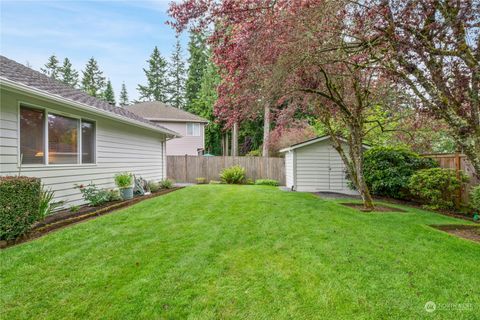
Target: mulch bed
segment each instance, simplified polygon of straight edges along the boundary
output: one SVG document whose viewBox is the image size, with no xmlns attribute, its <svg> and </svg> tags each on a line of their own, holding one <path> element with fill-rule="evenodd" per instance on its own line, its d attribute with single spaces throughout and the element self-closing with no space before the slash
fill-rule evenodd
<svg viewBox="0 0 480 320">
<path fill-rule="evenodd" d="M 134 197 L 133 199 L 127 200 L 110 202 L 104 205 L 95 207 L 85 206 L 81 207 L 79 211 L 75 212 L 72 212 L 68 209 L 60 211 L 47 217 L 42 221 L 37 223 L 29 233 L 15 240 L 5 241 L 0 241 L 0 249 L 1 249 L 32 240 L 40 237 L 51 232 L 67 226 L 98 217 L 135 204 L 144 200 L 167 194 L 183 188 L 185 188 L 182 186 L 156 192 L 149 195 Z"/>
<path fill-rule="evenodd" d="M 474 241 L 480 243 L 480 226 L 464 225 L 432 225 L 430 226 L 439 230 L 443 231 L 456 236 L 462 238 Z"/>
<path fill-rule="evenodd" d="M 383 205 L 375 205 L 375 209 L 372 211 L 366 211 L 364 208 L 363 204 L 357 203 L 340 203 L 340 204 L 365 212 L 394 212 L 398 213 L 402 212 L 406 212 L 405 210 L 393 207 L 391 207 Z"/>
</svg>

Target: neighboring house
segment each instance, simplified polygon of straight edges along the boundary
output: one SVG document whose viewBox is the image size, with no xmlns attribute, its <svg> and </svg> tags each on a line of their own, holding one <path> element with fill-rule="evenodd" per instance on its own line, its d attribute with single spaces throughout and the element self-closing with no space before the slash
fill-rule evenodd
<svg viewBox="0 0 480 320">
<path fill-rule="evenodd" d="M 74 188 L 76 184 L 86 184 L 93 182 L 98 188 L 114 188 L 114 174 L 121 172 L 131 172 L 148 180 L 158 180 L 166 178 L 166 141 L 179 135 L 173 131 L 144 119 L 122 108 L 112 106 L 106 102 L 90 96 L 82 91 L 71 88 L 42 74 L 0 55 L 0 175 L 23 175 L 41 178 L 43 184 L 54 191 L 56 201 L 65 200 L 65 207 L 84 203 L 79 190 Z"/>
<path fill-rule="evenodd" d="M 286 186 L 296 191 L 313 192 L 331 192 L 349 194 L 358 194 L 358 192 L 350 189 L 348 185 L 348 181 L 345 166 L 339 154 L 332 146 L 330 136 L 324 136 L 301 142 L 279 151 L 285 154 Z M 345 150 L 348 150 L 348 145 L 343 139 L 339 138 L 343 141 Z"/>
<path fill-rule="evenodd" d="M 179 133 L 182 137 L 167 141 L 167 155 L 203 155 L 205 146 L 205 125 L 209 122 L 206 119 L 185 111 L 168 105 L 158 101 L 144 102 L 127 107 L 129 110 L 146 119 L 159 124 L 164 127 Z"/>
</svg>

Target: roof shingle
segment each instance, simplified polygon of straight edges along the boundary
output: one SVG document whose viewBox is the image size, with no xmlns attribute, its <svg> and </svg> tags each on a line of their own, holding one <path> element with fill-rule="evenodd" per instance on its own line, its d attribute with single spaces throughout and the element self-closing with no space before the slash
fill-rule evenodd
<svg viewBox="0 0 480 320">
<path fill-rule="evenodd" d="M 91 96 L 81 90 L 72 88 L 41 73 L 25 66 L 17 62 L 0 55 L 0 78 L 4 78 L 45 92 L 51 95 L 54 95 L 93 107 L 118 115 L 128 120 L 132 120 L 143 123 L 151 127 L 157 127 L 167 133 L 177 135 L 179 134 L 152 122 L 122 107 L 116 107 L 103 100 Z"/>
<path fill-rule="evenodd" d="M 168 105 L 162 102 L 158 101 L 149 101 L 135 104 L 131 106 L 127 107 L 127 109 L 140 116 L 153 121 L 175 121 L 198 122 L 203 122 L 207 124 L 208 120 L 196 115 L 180 109 Z"/>
</svg>

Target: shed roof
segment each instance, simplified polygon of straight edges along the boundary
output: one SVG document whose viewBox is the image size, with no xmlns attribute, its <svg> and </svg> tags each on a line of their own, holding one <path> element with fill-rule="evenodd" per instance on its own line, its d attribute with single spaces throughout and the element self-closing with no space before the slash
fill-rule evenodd
<svg viewBox="0 0 480 320">
<path fill-rule="evenodd" d="M 280 150 L 279 152 L 287 152 L 296 149 L 304 147 L 312 144 L 331 139 L 331 135 L 324 135 L 326 136 L 322 136 L 314 138 L 295 144 L 294 144 L 289 147 Z M 346 139 L 345 139 L 341 137 L 336 137 L 340 140 L 346 143 Z M 370 148 L 367 144 L 363 144 L 364 148 Z"/>
<path fill-rule="evenodd" d="M 208 120 L 196 115 L 175 107 L 169 105 L 159 101 L 149 101 L 135 104 L 128 107 L 128 110 L 146 119 L 153 121 L 161 121 L 184 122 L 197 122 L 208 123 Z"/>
<path fill-rule="evenodd" d="M 27 92 L 42 96 L 46 96 L 55 100 L 60 100 L 73 106 L 95 112 L 114 119 L 130 123 L 167 134 L 173 136 L 179 136 L 181 135 L 160 125 L 156 124 L 133 113 L 122 107 L 116 107 L 103 100 L 91 96 L 81 90 L 73 88 L 19 63 L 4 56 L 0 55 L 0 82 L 2 86 L 14 88 L 23 92 Z"/>
</svg>

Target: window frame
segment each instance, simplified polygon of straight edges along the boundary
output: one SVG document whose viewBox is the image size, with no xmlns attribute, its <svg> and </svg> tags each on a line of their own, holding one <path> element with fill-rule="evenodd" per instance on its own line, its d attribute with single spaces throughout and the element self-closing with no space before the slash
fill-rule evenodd
<svg viewBox="0 0 480 320">
<path fill-rule="evenodd" d="M 17 127 L 18 131 L 17 138 L 17 165 L 22 168 L 29 167 L 76 167 L 97 166 L 97 121 L 93 119 L 62 111 L 55 109 L 42 106 L 23 101 L 18 101 L 17 108 Z M 77 140 L 77 151 L 78 155 L 76 163 L 64 164 L 49 164 L 49 146 L 48 142 L 49 138 L 48 127 L 48 115 L 50 114 L 67 117 L 77 120 L 77 132 L 79 132 Z M 39 110 L 44 113 L 44 125 L 43 129 L 44 135 L 44 163 L 40 164 L 22 164 L 21 157 L 21 149 L 20 132 L 21 128 L 20 121 L 22 107 Z M 94 154 L 93 157 L 94 161 L 91 163 L 82 163 L 82 120 L 94 124 L 94 129 L 93 150 Z"/>
<path fill-rule="evenodd" d="M 202 135 L 201 123 L 195 122 L 186 122 L 186 136 L 191 137 L 201 137 Z M 198 135 L 195 135 L 195 130 L 193 130 L 193 134 L 191 135 L 188 134 L 188 127 L 189 125 L 193 125 L 193 126 L 197 125 L 198 127 Z"/>
</svg>

